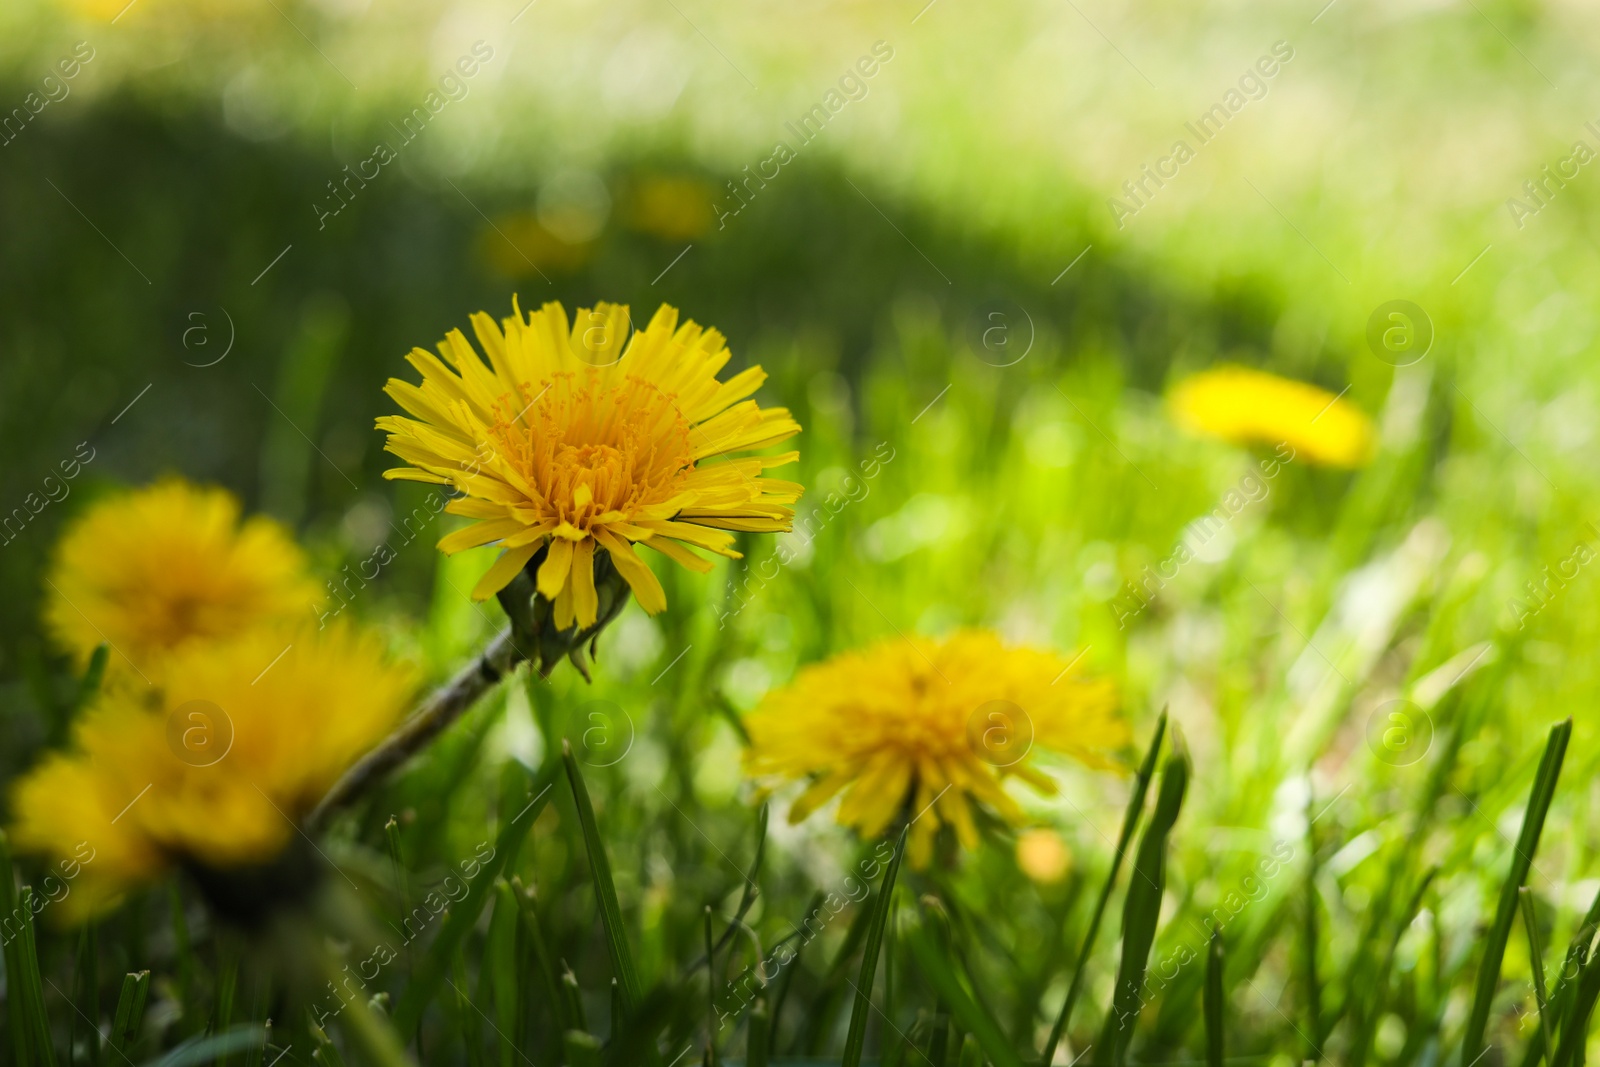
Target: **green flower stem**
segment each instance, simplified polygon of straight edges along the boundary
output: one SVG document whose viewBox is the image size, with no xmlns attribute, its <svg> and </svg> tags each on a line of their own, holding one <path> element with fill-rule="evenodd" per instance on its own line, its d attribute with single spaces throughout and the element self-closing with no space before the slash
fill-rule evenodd
<svg viewBox="0 0 1600 1067">
<path fill-rule="evenodd" d="M 507 627 L 484 650 L 446 683 L 437 689 L 387 738 L 358 761 L 337 781 L 306 819 L 304 828 L 311 834 L 323 829 L 333 814 L 353 801 L 378 781 L 411 758 L 458 718 L 517 665 L 527 658 L 514 641 L 511 629 Z"/>
</svg>

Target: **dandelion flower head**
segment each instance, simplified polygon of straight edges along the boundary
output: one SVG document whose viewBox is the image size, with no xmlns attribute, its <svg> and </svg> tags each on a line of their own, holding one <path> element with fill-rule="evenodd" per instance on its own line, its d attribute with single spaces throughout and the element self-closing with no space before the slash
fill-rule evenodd
<svg viewBox="0 0 1600 1067">
<path fill-rule="evenodd" d="M 108 643 L 117 666 L 131 665 L 149 680 L 160 657 L 195 644 L 229 638 L 303 619 L 318 593 L 301 551 L 288 531 L 274 520 L 257 515 L 241 521 L 241 503 L 228 491 L 171 478 L 94 503 L 69 526 L 56 548 L 46 583 L 45 626 L 60 646 L 84 663 L 99 644 Z"/>
<path fill-rule="evenodd" d="M 810 782 L 790 809 L 790 821 L 799 822 L 841 792 L 837 821 L 870 838 L 891 829 L 900 820 L 911 821 L 910 858 L 916 866 L 927 864 L 939 826 L 950 825 L 963 848 L 978 843 L 977 811 L 1020 825 L 1024 812 L 1004 788 L 1004 779 L 1015 775 L 1046 795 L 1055 791 L 1054 780 L 1035 766 L 1042 751 L 1062 752 L 1095 767 L 1111 766 L 1129 738 L 1114 685 L 1108 680 L 1072 678 L 1068 663 L 1045 651 L 1006 647 L 993 632 L 964 630 L 942 640 L 896 638 L 802 669 L 790 685 L 772 693 L 745 719 L 751 740 L 745 767 L 752 776 Z"/>
<path fill-rule="evenodd" d="M 731 355 L 718 331 L 678 320 L 678 311 L 663 304 L 645 329 L 630 332 L 629 309 L 615 303 L 580 309 L 572 321 L 558 302 L 525 315 L 513 304 L 513 314 L 498 323 L 482 312 L 470 320 L 487 364 L 458 329 L 439 343 L 439 357 L 417 348 L 407 358 L 423 378 L 419 386 L 391 378 L 386 391 L 409 415 L 380 418 L 388 449 L 410 465 L 388 471 L 385 476 L 447 485 L 463 494 L 445 509 L 474 521 L 438 543 L 447 554 L 494 543 L 504 550 L 471 592 L 479 601 L 495 594 L 537 557 L 537 591 L 553 603 L 556 628 L 590 627 L 598 615 L 595 570 L 603 553 L 647 612 L 660 612 L 667 605 L 662 585 L 634 547 L 641 544 L 699 573 L 712 567 L 694 548 L 737 559 L 733 531 L 773 532 L 789 530 L 801 486 L 763 476 L 764 470 L 791 462 L 799 455 L 736 456 L 783 441 L 800 431 L 786 408 L 761 408 L 751 397 L 767 377 L 758 366 L 718 380 Z"/>
</svg>

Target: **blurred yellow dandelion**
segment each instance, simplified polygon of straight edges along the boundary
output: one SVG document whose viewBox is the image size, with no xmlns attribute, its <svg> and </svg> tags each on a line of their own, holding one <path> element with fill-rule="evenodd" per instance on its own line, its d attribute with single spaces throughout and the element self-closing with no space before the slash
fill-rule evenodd
<svg viewBox="0 0 1600 1067">
<path fill-rule="evenodd" d="M 661 584 L 633 547 L 643 543 L 692 570 L 707 572 L 712 565 L 687 545 L 737 559 L 732 531 L 776 532 L 789 529 L 801 486 L 761 476 L 764 470 L 794 461 L 798 455 L 726 457 L 786 440 L 800 430 L 785 408 L 761 408 L 750 398 L 767 376 L 755 366 L 721 382 L 716 375 L 731 357 L 720 332 L 678 320 L 677 310 L 663 304 L 646 329 L 629 334 L 628 308 L 611 303 L 580 310 L 572 323 L 557 302 L 525 316 L 516 310 L 499 325 L 482 312 L 471 321 L 488 366 L 457 329 L 438 345 L 444 361 L 418 348 L 407 358 L 423 376 L 420 387 L 392 378 L 386 392 L 411 415 L 379 418 L 389 450 L 411 465 L 386 472 L 386 477 L 446 484 L 464 494 L 445 510 L 477 521 L 438 542 L 447 554 L 497 542 L 505 550 L 471 592 L 480 601 L 503 589 L 537 555 L 537 592 L 552 602 L 556 628 L 590 627 L 598 616 L 595 570 L 606 556 L 647 613 L 659 613 L 667 604 Z"/>
<path fill-rule="evenodd" d="M 104 907 L 128 890 L 179 866 L 196 875 L 268 867 L 297 835 L 296 824 L 350 764 L 386 734 L 402 715 L 412 685 L 409 673 L 389 664 L 377 639 L 337 624 L 322 632 L 259 633 L 212 645 L 192 645 L 172 655 L 158 689 L 115 687 L 106 690 L 75 728 L 73 751 L 51 755 L 13 787 L 14 839 L 17 847 L 84 864 L 69 899 L 78 917 Z"/>
<path fill-rule="evenodd" d="M 543 271 L 572 272 L 583 268 L 593 257 L 598 242 L 587 240 L 571 243 L 549 231 L 532 210 L 503 215 L 480 231 L 477 244 L 482 259 L 496 272 L 510 278 L 535 277 Z"/>
<path fill-rule="evenodd" d="M 319 592 L 307 573 L 304 556 L 287 530 L 271 519 L 257 516 L 242 521 L 239 501 L 224 489 L 198 486 L 173 478 L 96 503 L 70 525 L 56 549 L 46 584 L 45 624 L 57 643 L 83 661 L 104 641 L 148 678 L 160 656 L 199 642 L 228 638 L 304 617 Z"/>
<path fill-rule="evenodd" d="M 1050 884 L 1060 881 L 1071 867 L 1071 856 L 1059 833 L 1047 828 L 1032 828 L 1018 835 L 1015 852 L 1018 867 L 1029 879 L 1041 884 Z"/>
<path fill-rule="evenodd" d="M 1227 365 L 1204 371 L 1180 382 L 1169 395 L 1168 405 L 1176 422 L 1187 430 L 1242 445 L 1287 443 L 1301 456 L 1314 463 L 1343 468 L 1359 467 L 1370 461 L 1376 442 L 1371 420 L 1353 404 L 1318 387 L 1249 368 Z"/>
<path fill-rule="evenodd" d="M 910 859 L 918 867 L 927 864 L 938 827 L 949 824 L 964 847 L 974 847 L 978 837 L 973 805 L 1014 824 L 1023 822 L 1023 812 L 1002 785 L 1013 774 L 1043 793 L 1054 793 L 1054 781 L 1032 764 L 1042 749 L 1068 754 L 1092 766 L 1107 767 L 1130 738 L 1113 683 L 1104 679 L 1080 680 L 1065 674 L 1070 664 L 1045 651 L 1006 648 L 994 633 L 962 630 L 943 641 L 895 638 L 803 669 L 789 686 L 772 693 L 745 719 L 751 740 L 745 767 L 752 775 L 812 782 L 791 807 L 790 821 L 799 822 L 843 790 L 837 820 L 868 838 L 884 832 L 898 819 L 911 819 Z"/>
<path fill-rule="evenodd" d="M 714 219 L 712 206 L 718 192 L 708 183 L 694 177 L 652 174 L 638 178 L 630 191 L 627 203 L 627 220 L 633 228 L 664 240 L 693 240 L 708 232 Z"/>
</svg>

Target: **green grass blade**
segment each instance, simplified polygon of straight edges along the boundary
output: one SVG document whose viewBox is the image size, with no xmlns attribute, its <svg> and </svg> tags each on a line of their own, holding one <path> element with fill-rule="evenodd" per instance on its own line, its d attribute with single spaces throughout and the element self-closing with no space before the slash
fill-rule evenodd
<svg viewBox="0 0 1600 1067">
<path fill-rule="evenodd" d="M 1547 745 L 1537 773 L 1507 876 L 1503 886 L 1494 922 L 1486 935 L 1483 958 L 1478 970 L 1475 996 L 1462 1038 L 1462 1067 L 1470 1067 L 1484 1049 L 1484 1035 L 1500 975 L 1504 952 L 1518 908 L 1518 889 L 1525 883 L 1555 789 L 1573 726 L 1569 718 L 1551 728 Z"/>
<path fill-rule="evenodd" d="M 115 1010 L 108 1043 L 113 1052 L 118 1053 L 118 1061 L 125 1061 L 141 1031 L 150 981 L 150 972 L 146 970 L 127 974 L 124 979 Z"/>
<path fill-rule="evenodd" d="M 90 704 L 97 695 L 101 687 L 109 657 L 110 645 L 102 643 L 96 647 L 91 656 L 89 663 L 81 680 L 74 701 L 74 710 L 80 710 Z"/>
<path fill-rule="evenodd" d="M 560 983 L 540 925 L 534 894 L 530 889 L 524 889 L 519 878 L 512 877 L 512 889 L 521 909 L 521 930 L 532 953 L 535 967 L 548 1004 L 562 1031 L 574 1028 L 574 1021 L 565 1017 L 566 1008 Z"/>
<path fill-rule="evenodd" d="M 1220 928 L 1213 928 L 1210 939 L 1205 978 L 1203 1003 L 1206 1043 L 1206 1059 L 1208 1067 L 1223 1067 L 1225 1052 L 1224 1028 L 1225 1001 L 1223 980 L 1224 962 L 1224 947 Z"/>
<path fill-rule="evenodd" d="M 566 1010 L 566 1014 L 572 1025 L 571 1030 L 587 1031 L 587 1020 L 582 1001 L 581 990 L 575 976 L 569 967 L 565 966 L 560 980 L 563 1002 Z"/>
<path fill-rule="evenodd" d="M 943 1004 L 947 1006 L 954 1017 L 976 1040 L 995 1067 L 1021 1067 L 1021 1061 L 1006 1039 L 1000 1025 L 991 1018 L 965 990 L 936 943 L 924 926 L 918 926 L 906 931 L 905 940 L 921 970 L 922 977 L 933 987 Z"/>
<path fill-rule="evenodd" d="M 933 1067 L 950 1067 L 950 1055 L 951 1037 L 953 1028 L 951 1019 L 947 1013 L 941 1011 L 934 1014 L 928 1052 L 928 1058 Z"/>
<path fill-rule="evenodd" d="M 1582 1065 L 1590 1019 L 1596 1002 L 1600 995 L 1600 961 L 1592 958 L 1585 963 L 1574 987 L 1573 999 L 1565 1015 L 1556 1054 L 1551 1061 L 1551 1067 L 1571 1067 L 1575 1064 Z"/>
<path fill-rule="evenodd" d="M 910 826 L 902 830 L 893 856 L 883 877 L 866 937 L 859 979 L 855 986 L 855 997 L 841 1063 L 842 1067 L 859 1067 L 864 1047 L 867 1024 L 871 1008 L 871 995 L 875 980 L 882 943 L 893 899 L 893 893 Z"/>
<path fill-rule="evenodd" d="M 705 1061 L 709 1067 L 714 1067 L 716 1060 L 716 1049 L 718 1030 L 718 1016 L 716 1004 L 717 990 L 715 975 L 715 951 L 712 912 L 711 906 L 705 905 L 703 912 L 703 918 L 705 953 L 705 964 L 707 975 L 707 1042 L 705 1053 Z M 615 995 L 616 986 L 614 981 L 613 990 Z"/>
<path fill-rule="evenodd" d="M 540 773 L 533 783 L 534 794 L 525 807 L 502 827 L 497 838 L 493 857 L 485 862 L 469 882 L 467 892 L 457 907 L 451 909 L 436 938 L 418 965 L 413 979 L 407 986 L 396 1005 L 393 1017 L 395 1029 L 404 1034 L 414 1034 L 425 1009 L 434 997 L 467 933 L 475 925 L 491 889 L 515 843 L 519 842 L 542 811 L 552 790 L 554 767 Z"/>
<path fill-rule="evenodd" d="M 84 927 L 81 938 L 81 948 L 76 979 L 77 992 L 75 997 L 78 1009 L 73 1013 L 75 1022 L 81 1020 L 84 1025 L 84 1035 L 90 1067 L 99 1067 L 101 1060 L 101 1041 L 97 1028 L 100 1015 L 99 974 L 99 947 L 98 924 L 90 920 Z"/>
<path fill-rule="evenodd" d="M 261 1025 L 248 1024 L 232 1028 L 216 1034 L 189 1039 L 158 1058 L 147 1062 L 146 1067 L 198 1067 L 225 1062 L 229 1056 L 262 1045 L 265 1029 Z M 328 1059 L 330 1065 L 338 1061 Z"/>
<path fill-rule="evenodd" d="M 616 976 L 620 983 L 625 1009 L 630 1013 L 635 1010 L 642 996 L 640 981 L 627 940 L 609 861 L 599 833 L 591 801 L 569 742 L 563 740 L 563 760 L 572 790 L 591 869 L 609 956 Z"/>
<path fill-rule="evenodd" d="M 18 898 L 23 915 L 19 937 L 21 970 L 16 976 L 18 992 L 26 998 L 33 1034 L 36 1059 L 32 1062 L 48 1067 L 55 1067 L 56 1060 L 48 1017 L 45 1011 L 43 989 L 38 959 L 34 915 L 34 892 L 31 886 L 23 886 Z"/>
<path fill-rule="evenodd" d="M 1309 1059 L 1317 1057 L 1323 1041 L 1322 1029 L 1322 989 L 1318 961 L 1320 937 L 1318 922 L 1319 893 L 1316 882 L 1319 869 L 1317 844 L 1311 800 L 1308 799 L 1306 815 L 1307 820 L 1305 841 L 1307 856 L 1303 885 L 1303 921 L 1301 927 L 1301 958 L 1305 988 L 1305 1005 L 1310 1047 L 1305 1054 Z"/>
<path fill-rule="evenodd" d="M 577 1031 L 567 1031 L 563 1039 L 568 1067 L 600 1067 L 602 1061 L 600 1042 L 588 1033 Z"/>
<path fill-rule="evenodd" d="M 745 1067 L 767 1067 L 769 1057 L 770 1035 L 769 1017 L 765 999 L 758 998 L 748 1017 Z"/>
<path fill-rule="evenodd" d="M 1041 1063 L 1049 1064 L 1070 1020 L 1071 1013 L 1081 989 L 1087 963 L 1129 844 L 1141 816 L 1148 788 L 1153 776 L 1167 724 L 1167 713 L 1164 709 L 1157 721 L 1150 745 L 1138 769 L 1111 865 L 1099 895 L 1076 962 L 1068 990 L 1046 1043 Z"/>
<path fill-rule="evenodd" d="M 1164 763 L 1160 790 L 1152 816 L 1140 840 L 1124 904 L 1123 941 L 1111 1012 L 1106 1020 L 1095 1062 L 1122 1067 L 1133 1027 L 1144 1003 L 1142 994 L 1150 950 L 1154 942 L 1165 886 L 1166 857 L 1169 835 L 1180 812 L 1188 784 L 1190 765 L 1186 751 L 1175 735 L 1172 752 Z"/>
<path fill-rule="evenodd" d="M 1435 865 L 1425 873 L 1401 914 L 1380 965 L 1373 978 L 1369 1003 L 1357 1018 L 1361 1021 L 1350 1058 L 1348 1067 L 1363 1067 L 1375 1039 L 1379 1022 L 1383 1014 L 1384 999 L 1401 939 L 1419 912 L 1427 891 L 1441 870 Z"/>
<path fill-rule="evenodd" d="M 212 1036 L 229 1031 L 238 988 L 239 974 L 238 951 L 229 943 L 225 941 L 218 946 L 218 960 L 214 996 L 214 1009 L 208 1032 Z M 227 1067 L 228 1053 L 218 1053 L 217 1067 Z"/>
<path fill-rule="evenodd" d="M 517 1038 L 520 1020 L 522 991 L 517 963 L 519 956 L 519 920 L 520 908 L 511 885 L 502 878 L 497 878 L 493 888 L 495 900 L 489 926 L 485 962 L 493 993 L 492 998 L 496 1021 L 496 1037 L 501 1067 L 512 1067 L 518 1060 Z"/>
<path fill-rule="evenodd" d="M 320 1027 L 313 1025 L 311 1032 L 316 1047 L 314 1055 L 315 1061 L 320 1064 L 325 1064 L 329 1067 L 346 1067 L 345 1061 L 328 1033 Z"/>
<path fill-rule="evenodd" d="M 9 989 L 7 997 L 7 1012 L 15 1064 L 29 1064 L 33 1062 L 33 1027 L 26 1000 L 16 979 L 24 970 L 19 932 L 12 931 L 27 919 L 18 909 L 16 882 L 7 835 L 0 829 L 0 919 L 4 919 L 3 954 Z"/>
<path fill-rule="evenodd" d="M 1600 924 L 1600 891 L 1597 891 L 1583 922 L 1569 944 L 1556 984 L 1549 997 L 1553 1025 L 1559 1026 L 1575 993 L 1575 983 L 1587 958 L 1587 948 Z M 1554 1046 L 1546 1044 L 1541 1031 L 1536 1031 L 1530 1040 L 1520 1067 L 1532 1067 L 1548 1050 L 1553 1051 Z"/>
<path fill-rule="evenodd" d="M 958 1063 L 960 1067 L 983 1067 L 983 1055 L 981 1046 L 972 1034 L 967 1034 L 964 1038 Z"/>
<path fill-rule="evenodd" d="M 1519 889 L 1520 908 L 1528 940 L 1529 960 L 1533 978 L 1540 1025 L 1539 1034 L 1545 1048 L 1556 1048 L 1553 1036 L 1553 1026 L 1543 964 L 1543 954 L 1538 934 L 1537 919 L 1532 892 L 1529 887 L 1524 886 Z"/>
<path fill-rule="evenodd" d="M 744 888 L 733 918 L 715 944 L 710 955 L 720 954 L 735 937 L 756 898 L 758 881 L 764 857 L 769 815 L 769 803 L 762 803 L 757 812 L 756 841 L 754 856 L 749 872 L 745 875 Z M 705 965 L 705 957 L 701 957 L 690 964 L 686 970 L 692 972 Z"/>
</svg>

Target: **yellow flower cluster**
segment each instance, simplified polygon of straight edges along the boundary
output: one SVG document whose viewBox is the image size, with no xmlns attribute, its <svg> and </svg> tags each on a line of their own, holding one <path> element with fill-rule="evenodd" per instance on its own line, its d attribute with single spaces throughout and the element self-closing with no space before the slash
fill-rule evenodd
<svg viewBox="0 0 1600 1067">
<path fill-rule="evenodd" d="M 286 530 L 263 517 L 240 521 L 239 503 L 224 491 L 171 480 L 97 504 L 62 539 L 50 576 L 46 618 L 59 644 L 82 661 L 102 641 L 117 651 L 104 687 L 74 728 L 70 750 L 49 755 L 13 788 L 14 841 L 25 850 L 81 861 L 63 912 L 80 916 L 105 907 L 129 890 L 174 868 L 223 871 L 269 866 L 298 832 L 297 824 L 348 766 L 396 725 L 412 687 L 408 673 L 388 663 L 379 640 L 342 625 L 318 631 L 302 622 L 314 591 L 303 557 Z"/>
</svg>

